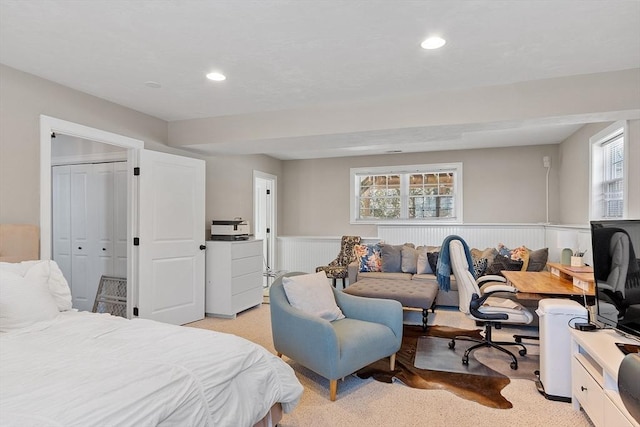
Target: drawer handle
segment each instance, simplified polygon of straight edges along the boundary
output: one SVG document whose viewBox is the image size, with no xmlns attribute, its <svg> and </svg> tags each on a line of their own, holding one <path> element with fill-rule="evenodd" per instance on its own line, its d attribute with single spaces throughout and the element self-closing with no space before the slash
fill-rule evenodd
<svg viewBox="0 0 640 427">
<path fill-rule="evenodd" d="M 206 246 L 204 245 L 200 245 L 199 248 L 201 250 L 206 250 Z"/>
<path fill-rule="evenodd" d="M 587 391 L 587 388 L 583 386 L 581 386 L 581 391 Z"/>
</svg>

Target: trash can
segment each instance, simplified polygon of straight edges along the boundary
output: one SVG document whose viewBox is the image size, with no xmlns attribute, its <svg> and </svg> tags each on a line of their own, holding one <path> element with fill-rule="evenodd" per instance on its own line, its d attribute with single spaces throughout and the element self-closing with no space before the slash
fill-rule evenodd
<svg viewBox="0 0 640 427">
<path fill-rule="evenodd" d="M 539 317 L 540 347 L 540 367 L 538 389 L 548 400 L 571 402 L 571 348 L 570 329 L 576 322 L 581 323 L 588 322 L 587 309 L 574 300 L 554 298 L 540 300 L 538 309 L 536 311 Z"/>
</svg>

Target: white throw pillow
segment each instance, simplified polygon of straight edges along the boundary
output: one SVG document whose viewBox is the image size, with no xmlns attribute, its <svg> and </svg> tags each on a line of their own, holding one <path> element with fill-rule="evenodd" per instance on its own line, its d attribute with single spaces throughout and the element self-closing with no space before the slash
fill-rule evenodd
<svg viewBox="0 0 640 427">
<path fill-rule="evenodd" d="M 434 273 L 428 261 L 428 246 L 419 246 L 417 249 L 417 267 L 416 265 L 417 274 L 432 274 Z"/>
<path fill-rule="evenodd" d="M 0 270 L 4 271 L 8 271 L 19 275 L 23 277 L 30 268 L 41 261 L 39 260 L 33 260 L 31 261 L 25 261 L 12 263 L 10 262 L 0 262 Z"/>
<path fill-rule="evenodd" d="M 69 286 L 62 272 L 56 262 L 52 260 L 45 260 L 37 263 L 28 269 L 24 277 L 30 281 L 46 284 L 60 312 L 61 311 L 67 311 L 72 309 L 72 298 Z"/>
<path fill-rule="evenodd" d="M 37 322 L 55 319 L 59 312 L 57 305 L 50 293 L 47 285 L 42 283 L 37 283 L 30 281 L 19 275 L 5 270 L 0 270 L 0 332 L 6 332 L 31 326 Z"/>
<path fill-rule="evenodd" d="M 33 282 L 47 285 L 50 292 L 58 307 L 59 311 L 67 311 L 72 309 L 72 298 L 69 286 L 62 272 L 56 262 L 52 260 L 37 260 L 33 261 L 25 261 L 17 263 L 10 263 L 0 262 L 0 271 L 6 271 L 17 274 Z"/>
<path fill-rule="evenodd" d="M 331 286 L 327 280 L 326 273 L 323 271 L 317 273 L 287 277 L 283 277 L 282 281 L 286 296 L 293 307 L 310 314 L 315 315 L 329 321 L 343 319 L 345 316 L 337 305 L 335 299 Z"/>
</svg>

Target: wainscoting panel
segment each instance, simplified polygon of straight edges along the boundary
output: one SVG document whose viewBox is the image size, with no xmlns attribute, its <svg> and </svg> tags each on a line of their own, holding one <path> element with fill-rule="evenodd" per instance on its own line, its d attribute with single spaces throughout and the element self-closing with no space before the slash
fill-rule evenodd
<svg viewBox="0 0 640 427">
<path fill-rule="evenodd" d="M 495 247 L 500 243 L 512 248 L 524 245 L 531 249 L 550 248 L 550 261 L 559 261 L 555 231 L 546 231 L 547 226 L 540 224 L 466 224 L 464 225 L 378 226 L 379 236 L 363 238 L 363 242 L 368 243 L 384 241 L 390 244 L 401 244 L 407 242 L 413 243 L 417 246 L 424 245 L 431 245 L 438 246 L 449 235 L 458 235 L 465 239 L 470 246 L 482 249 L 489 247 Z M 330 237 L 296 236 L 282 236 L 277 239 L 278 262 L 276 269 L 290 271 L 315 272 L 316 266 L 325 265 L 336 257 L 340 249 L 341 236 Z"/>
<path fill-rule="evenodd" d="M 278 270 L 309 272 L 315 272 L 315 268 L 322 265 L 326 265 L 337 257 L 340 250 L 341 236 L 333 237 L 291 236 L 277 237 L 278 255 Z M 364 243 L 375 243 L 380 240 L 376 238 L 363 238 Z"/>
<path fill-rule="evenodd" d="M 391 244 L 401 244 L 407 242 L 413 243 L 417 246 L 424 245 L 431 245 L 438 246 L 448 235 L 457 235 L 463 238 L 469 246 L 481 249 L 488 247 L 495 247 L 500 243 L 512 248 L 524 245 L 532 249 L 537 249 L 545 247 L 545 225 L 495 224 L 465 224 L 463 225 L 394 226 L 378 226 L 379 239 Z"/>
<path fill-rule="evenodd" d="M 545 228 L 545 240 L 549 249 L 549 260 L 559 262 L 561 255 L 561 251 L 565 246 L 575 251 L 585 252 L 584 257 L 584 262 L 589 265 L 592 265 L 592 256 L 591 235 L 589 226 L 570 226 L 550 225 Z"/>
</svg>

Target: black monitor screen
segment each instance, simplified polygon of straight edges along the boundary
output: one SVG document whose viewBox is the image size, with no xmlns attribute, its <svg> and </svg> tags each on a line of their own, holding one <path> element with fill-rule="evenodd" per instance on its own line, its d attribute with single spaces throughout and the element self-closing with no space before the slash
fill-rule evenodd
<svg viewBox="0 0 640 427">
<path fill-rule="evenodd" d="M 596 280 L 596 289 L 597 321 L 609 326 L 640 337 L 640 259 L 640 220 L 604 220 L 602 221 L 591 221 L 591 231 L 594 275 Z"/>
</svg>

